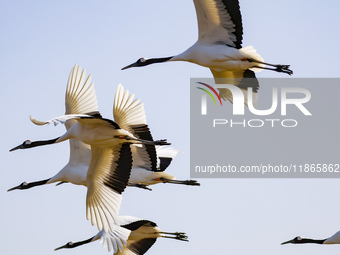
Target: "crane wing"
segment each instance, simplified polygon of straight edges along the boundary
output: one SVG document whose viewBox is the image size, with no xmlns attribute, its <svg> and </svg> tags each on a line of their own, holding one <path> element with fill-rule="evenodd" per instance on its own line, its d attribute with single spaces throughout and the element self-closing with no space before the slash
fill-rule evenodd
<svg viewBox="0 0 340 255">
<path fill-rule="evenodd" d="M 151 133 L 149 129 L 146 121 L 146 117 L 143 103 L 139 103 L 139 99 L 134 99 L 134 94 L 129 94 L 128 90 L 124 91 L 124 87 L 120 84 L 119 84 L 115 95 L 113 111 L 114 119 L 115 121 L 121 128 L 126 130 L 133 134 L 136 137 L 145 140 L 153 141 Z M 133 161 L 133 166 L 142 167 L 151 170 L 155 170 L 157 166 L 157 157 L 156 150 L 154 145 L 132 145 Z"/>
<path fill-rule="evenodd" d="M 128 244 L 128 239 L 131 232 L 131 231 L 135 229 L 134 226 L 136 222 L 140 222 L 143 220 L 141 219 L 136 217 L 130 216 L 118 216 L 118 227 L 116 224 L 114 232 L 109 231 L 107 234 L 103 230 L 99 232 L 100 234 L 100 238 L 103 243 L 103 247 L 107 246 L 110 252 L 112 248 L 114 252 L 114 254 L 136 254 L 134 253 L 127 253 L 129 252 L 133 252 L 127 248 Z M 131 245 L 131 241 L 129 241 L 129 245 Z M 137 223 L 136 227 L 140 226 Z"/>
<path fill-rule="evenodd" d="M 139 103 L 140 99 L 134 99 L 134 94 L 130 95 L 128 90 L 124 90 L 124 88 L 120 83 L 117 88 L 114 101 L 113 112 L 114 119 L 117 124 L 123 129 L 127 130 L 131 133 L 135 132 L 134 127 L 140 125 L 147 125 L 145 112 L 143 103 Z"/>
<path fill-rule="evenodd" d="M 140 239 L 130 238 L 127 240 L 127 244 L 124 248 L 124 249 L 113 255 L 134 255 L 145 254 L 155 242 L 156 242 L 157 238 L 146 238 Z M 122 216 L 122 218 L 119 218 L 121 225 L 121 227 L 128 229 L 133 233 L 134 231 L 138 232 L 140 228 L 146 225 L 157 226 L 154 222 L 147 220 L 143 220 L 139 219 L 129 216 Z"/>
<path fill-rule="evenodd" d="M 151 247 L 156 241 L 156 238 L 143 238 L 145 239 L 132 240 L 128 240 L 127 244 L 122 251 L 118 251 L 117 253 L 114 253 L 114 255 L 136 255 L 145 254 Z"/>
<path fill-rule="evenodd" d="M 72 114 L 85 114 L 89 113 L 98 112 L 98 107 L 96 93 L 95 95 L 94 83 L 91 83 L 91 78 L 92 78 L 91 74 L 85 79 L 86 75 L 86 71 L 84 68 L 81 73 L 81 67 L 76 64 L 72 69 L 70 74 L 68 80 L 65 97 L 65 115 Z M 76 121 L 67 121 L 65 125 L 68 130 Z"/>
<path fill-rule="evenodd" d="M 92 74 L 86 77 L 86 71 L 84 68 L 81 72 L 81 66 L 75 64 L 70 73 L 68 80 L 65 97 L 65 114 L 80 114 L 98 112 L 98 108 L 97 99 L 94 87 L 94 83 L 91 83 Z M 74 165 L 89 165 L 91 157 L 91 149 L 90 145 L 88 145 L 76 139 L 69 139 L 70 147 L 70 155 L 69 164 Z M 65 126 L 67 130 L 74 124 L 75 124 L 77 120 L 71 119 L 65 122 Z"/>
<path fill-rule="evenodd" d="M 248 95 L 247 91 L 248 87 L 252 87 L 252 97 L 253 105 L 256 106 L 258 99 L 258 94 L 257 94 L 259 87 L 259 83 L 256 77 L 254 72 L 252 70 L 230 71 L 226 71 L 218 72 L 212 69 L 210 69 L 213 74 L 216 84 L 229 84 L 234 85 L 240 88 L 244 95 L 244 101 L 245 105 L 248 105 Z M 218 88 L 220 97 L 225 100 L 229 100 L 233 104 L 233 96 L 230 90 L 225 88 Z"/>
<path fill-rule="evenodd" d="M 117 217 L 121 202 L 121 194 L 126 187 L 129 179 L 132 165 L 132 157 L 130 145 L 131 144 L 125 143 L 112 147 L 96 147 L 92 146 L 92 154 L 91 161 L 87 175 L 87 181 L 86 179 L 88 189 L 86 202 L 87 212 L 87 219 L 91 219 L 92 225 L 96 224 L 99 230 L 105 229 L 104 232 L 113 231 L 118 222 Z"/>
<path fill-rule="evenodd" d="M 242 19 L 238 0 L 194 0 L 195 7 L 197 16 L 199 35 L 198 40 L 201 43 L 210 44 L 223 43 L 235 48 L 240 49 L 242 44 L 243 27 L 242 26 Z"/>
<path fill-rule="evenodd" d="M 157 171 L 165 171 L 166 169 L 170 164 L 172 160 L 180 151 L 168 146 L 156 146 L 157 157 Z"/>
<path fill-rule="evenodd" d="M 120 250 L 122 251 L 127 244 L 127 241 L 131 232 L 131 231 L 125 228 L 116 225 L 114 231 L 110 231 L 106 232 L 102 230 L 98 233 L 96 237 L 99 235 L 100 236 L 100 240 L 103 244 L 103 248 L 107 247 L 109 253 L 112 249 L 114 254 Z"/>
<path fill-rule="evenodd" d="M 75 64 L 70 73 L 67 85 L 65 99 L 65 115 L 53 119 L 48 121 L 40 121 L 30 116 L 30 120 L 37 125 L 43 125 L 53 123 L 56 125 L 60 123 L 65 125 L 67 130 L 76 122 L 75 118 L 82 116 L 87 116 L 86 113 L 93 114 L 99 114 L 98 109 L 97 100 L 94 88 L 94 83 L 91 83 L 91 74 L 85 80 L 86 74 L 85 68 L 81 73 L 81 66 Z M 83 165 L 89 165 L 91 156 L 91 147 L 76 139 L 70 139 L 70 155 L 69 164 L 76 166 L 80 164 Z"/>
<path fill-rule="evenodd" d="M 100 115 L 98 111 L 97 100 L 95 93 L 94 87 L 94 83 L 90 84 L 91 80 L 91 75 L 88 76 L 85 82 L 84 82 L 86 74 L 85 68 L 80 75 L 80 66 L 75 65 L 71 71 L 68 81 L 65 98 L 65 115 L 60 116 L 47 121 L 40 121 L 30 116 L 30 120 L 37 125 L 44 125 L 53 123 L 55 125 L 61 124 L 65 124 L 66 128 L 68 129 L 74 124 L 76 120 L 69 122 L 73 119 L 97 115 Z"/>
</svg>

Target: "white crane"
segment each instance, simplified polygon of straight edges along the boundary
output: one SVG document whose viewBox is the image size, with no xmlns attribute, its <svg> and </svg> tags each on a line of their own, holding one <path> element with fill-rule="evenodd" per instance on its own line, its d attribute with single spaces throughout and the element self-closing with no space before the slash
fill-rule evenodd
<svg viewBox="0 0 340 255">
<path fill-rule="evenodd" d="M 146 66 L 151 64 L 174 61 L 186 61 L 210 68 L 217 84 L 232 84 L 240 87 L 243 91 L 246 97 L 245 104 L 247 104 L 247 87 L 251 87 L 253 91 L 253 103 L 257 98 L 256 94 L 258 90 L 259 86 L 253 70 L 266 69 L 289 74 L 293 74 L 288 65 L 277 65 L 265 63 L 261 57 L 252 46 L 242 48 L 243 31 L 241 14 L 238 0 L 194 0 L 198 24 L 198 39 L 195 44 L 179 55 L 160 58 L 140 58 L 134 63 L 123 68 L 122 70 L 134 67 Z M 228 89 L 219 89 L 221 99 L 233 101 L 232 95 Z M 252 79 L 242 79 L 244 78 L 254 78 Z"/>
<path fill-rule="evenodd" d="M 179 151 L 170 147 L 156 146 L 157 163 L 156 167 L 147 169 L 143 160 L 139 159 L 138 154 L 133 151 L 132 157 L 140 160 L 133 160 L 133 164 L 129 181 L 128 186 L 133 186 L 151 190 L 147 185 L 159 183 L 172 183 L 199 186 L 198 182 L 194 180 L 175 180 L 174 176 L 164 172 Z M 87 173 L 91 158 L 91 146 L 76 139 L 72 138 L 70 140 L 70 158 L 68 163 L 54 176 L 48 179 L 34 182 L 22 182 L 21 184 L 10 189 L 8 191 L 17 190 L 15 189 L 23 190 L 42 185 L 59 182 L 57 185 L 68 182 L 78 185 L 86 185 L 86 181 Z M 91 80 L 91 75 L 88 76 L 85 82 L 86 73 L 85 68 L 80 75 L 81 66 L 75 65 L 70 74 L 66 91 L 65 100 L 65 114 L 80 114 L 88 112 L 94 112 L 98 111 L 97 101 L 93 82 L 90 86 Z M 128 99 L 128 94 L 124 96 L 125 92 L 123 87 L 120 84 L 116 92 L 115 101 L 113 111 L 115 112 L 124 101 L 124 97 Z M 65 122 L 65 126 L 67 130 L 77 121 L 71 119 Z M 143 106 L 138 106 L 143 108 L 142 114 L 145 115 Z M 35 123 L 36 119 L 30 118 Z M 76 88 L 82 84 L 81 88 Z M 116 124 L 121 125 L 119 121 Z"/>
<path fill-rule="evenodd" d="M 315 239 L 303 238 L 300 236 L 298 236 L 291 240 L 281 243 L 281 245 L 288 244 L 288 243 L 297 244 L 313 243 L 318 244 L 340 244 L 340 231 L 339 231 L 335 233 L 335 234 L 328 238 L 324 239 Z"/>
<path fill-rule="evenodd" d="M 91 146 L 82 142 L 77 139 L 71 138 L 73 139 L 69 139 L 70 147 L 70 155 L 69 162 L 54 176 L 45 180 L 34 182 L 24 182 L 17 186 L 8 190 L 9 191 L 16 189 L 28 189 L 36 186 L 58 182 L 70 182 L 77 185 L 86 185 L 86 178 L 91 159 Z M 81 73 L 81 66 L 75 65 L 71 71 L 68 79 L 65 97 L 65 114 L 79 114 L 93 112 L 97 112 L 98 110 L 97 100 L 94 87 L 94 83 L 91 83 L 92 75 L 90 74 L 86 79 L 86 72 L 85 68 Z M 76 123 L 76 120 L 69 119 L 65 124 L 66 129 L 69 130 L 72 125 Z M 29 143 L 30 141 L 25 142 Z"/>
<path fill-rule="evenodd" d="M 117 110 L 115 113 L 115 118 L 120 123 L 122 128 L 114 121 L 102 118 L 98 111 L 90 114 L 75 114 L 65 115 L 58 117 L 46 122 L 41 122 L 31 118 L 37 124 L 42 125 L 50 123 L 62 123 L 74 119 L 78 121 L 70 127 L 65 134 L 57 138 L 45 141 L 27 142 L 27 141 L 11 150 L 30 148 L 43 145 L 57 143 L 73 138 L 80 140 L 85 143 L 91 145 L 91 160 L 86 178 L 87 196 L 86 203 L 87 219 L 91 219 L 92 225 L 96 224 L 99 230 L 104 229 L 105 232 L 114 230 L 121 201 L 121 194 L 124 190 L 128 182 L 132 165 L 132 155 L 130 143 L 147 144 L 146 146 L 136 146 L 136 152 L 140 159 L 139 164 L 152 165 L 156 155 L 154 147 L 147 145 L 168 145 L 164 140 L 158 141 L 151 141 L 148 136 L 149 130 L 146 124 L 145 119 L 144 109 L 142 104 L 138 104 L 138 100 L 133 100 L 124 93 L 124 95 L 119 102 L 115 101 Z M 72 90 L 79 95 L 87 91 L 86 87 L 82 86 L 83 79 L 71 78 Z M 92 93 L 86 96 L 95 97 Z M 73 101 L 71 98 L 71 102 L 77 102 L 77 100 Z"/>
<path fill-rule="evenodd" d="M 149 249 L 156 241 L 159 237 L 175 239 L 183 241 L 188 241 L 188 237 L 184 233 L 180 232 L 171 233 L 160 230 L 154 222 L 147 220 L 143 220 L 135 217 L 127 216 L 119 216 L 118 219 L 120 227 L 129 231 L 126 239 L 126 233 L 121 234 L 116 231 L 114 233 L 110 232 L 106 233 L 103 231 L 101 231 L 96 235 L 86 240 L 77 242 L 69 242 L 65 245 L 57 248 L 55 250 L 66 248 L 74 248 L 100 239 L 103 243 L 103 246 L 107 246 L 109 251 L 114 250 L 114 255 L 120 255 L 129 254 L 134 255 L 145 254 Z M 124 240 L 123 244 L 119 242 L 120 240 Z M 117 236 L 121 236 L 118 239 L 117 238 Z M 118 240 L 117 243 L 115 239 Z"/>
</svg>

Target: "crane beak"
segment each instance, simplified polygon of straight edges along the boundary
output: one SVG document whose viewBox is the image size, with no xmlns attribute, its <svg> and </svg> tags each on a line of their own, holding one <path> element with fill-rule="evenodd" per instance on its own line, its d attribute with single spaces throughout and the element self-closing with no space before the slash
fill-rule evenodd
<svg viewBox="0 0 340 255">
<path fill-rule="evenodd" d="M 22 144 L 20 145 L 15 147 L 8 151 L 11 151 L 9 152 L 19 149 L 24 149 L 23 145 Z"/>
<path fill-rule="evenodd" d="M 122 68 L 121 70 L 123 70 L 133 67 L 137 67 L 138 66 L 137 63 L 132 63 L 134 64 L 131 64 L 127 66 Z"/>
<path fill-rule="evenodd" d="M 7 190 L 7 192 L 15 190 L 20 188 L 20 185 L 19 185 L 17 186 L 16 186 Z"/>
<path fill-rule="evenodd" d="M 65 248 L 67 248 L 67 245 L 64 245 L 55 249 L 53 250 L 55 251 Z"/>
<path fill-rule="evenodd" d="M 280 244 L 282 245 L 290 243 L 294 243 L 294 239 L 287 241 Z"/>
</svg>

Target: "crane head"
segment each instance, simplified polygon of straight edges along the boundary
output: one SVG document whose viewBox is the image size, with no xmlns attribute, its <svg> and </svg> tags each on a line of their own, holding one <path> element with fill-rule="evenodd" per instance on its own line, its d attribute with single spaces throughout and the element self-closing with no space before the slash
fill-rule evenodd
<svg viewBox="0 0 340 255">
<path fill-rule="evenodd" d="M 67 248 L 73 248 L 74 247 L 74 243 L 71 241 L 67 243 L 67 244 L 57 248 L 54 250 L 56 251 L 60 249 Z"/>
<path fill-rule="evenodd" d="M 21 184 L 12 188 L 7 190 L 7 191 L 11 191 L 17 189 L 18 189 L 22 190 L 27 188 L 28 183 L 26 182 L 22 182 Z"/>
<path fill-rule="evenodd" d="M 294 243 L 292 244 L 297 243 L 299 243 L 302 239 L 302 237 L 300 236 L 295 237 L 294 239 L 281 243 L 281 245 L 287 244 L 290 243 Z"/>
<path fill-rule="evenodd" d="M 29 148 L 29 146 L 32 142 L 29 140 L 27 140 L 22 143 L 22 144 L 11 149 L 10 152 L 18 149 L 22 149 Z"/>
<path fill-rule="evenodd" d="M 146 61 L 148 60 L 145 58 L 139 58 L 136 62 L 127 66 L 122 68 L 121 70 L 123 70 L 133 67 L 138 67 L 147 65 Z"/>
</svg>

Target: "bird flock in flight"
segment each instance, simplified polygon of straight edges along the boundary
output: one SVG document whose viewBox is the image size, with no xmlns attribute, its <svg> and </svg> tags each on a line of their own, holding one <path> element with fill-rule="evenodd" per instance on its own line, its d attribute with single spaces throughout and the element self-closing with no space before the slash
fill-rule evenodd
<svg viewBox="0 0 340 255">
<path fill-rule="evenodd" d="M 129 216 L 118 216 L 123 192 L 128 185 L 151 190 L 148 186 L 159 183 L 169 183 L 199 186 L 198 182 L 194 180 L 176 180 L 175 177 L 165 172 L 178 151 L 170 147 L 166 140 L 160 140 L 154 141 L 146 121 L 146 117 L 143 104 L 119 84 L 115 94 L 113 110 L 114 121 L 103 118 L 98 111 L 97 100 L 93 83 L 91 83 L 91 74 L 87 78 L 85 70 L 81 71 L 81 67 L 75 65 L 71 71 L 68 81 L 65 99 L 65 114 L 45 122 L 40 121 L 30 117 L 32 122 L 37 125 L 54 124 L 64 124 L 68 132 L 58 137 L 50 140 L 40 141 L 26 141 L 10 150 L 27 149 L 62 142 L 66 140 L 70 140 L 70 158 L 68 164 L 54 176 L 48 179 L 29 183 L 25 182 L 7 191 L 28 189 L 33 187 L 56 182 L 62 183 L 66 182 L 87 186 L 86 205 L 86 215 L 93 225 L 97 225 L 99 233 L 88 240 L 76 243 L 70 243 L 59 248 L 73 248 L 86 243 L 101 239 L 104 245 L 115 254 L 143 254 L 151 247 L 158 237 L 170 238 L 179 240 L 187 241 L 187 236 L 181 232 L 170 233 L 161 231 L 154 222 Z"/>
<path fill-rule="evenodd" d="M 87 240 L 76 242 L 70 242 L 56 249 L 73 248 L 100 239 L 107 248 L 115 254 L 144 254 L 155 242 L 158 237 L 169 238 L 188 242 L 186 234 L 182 232 L 171 233 L 162 231 L 154 222 L 129 216 L 119 216 L 122 194 L 127 186 L 151 190 L 149 186 L 159 183 L 169 183 L 196 186 L 201 185 L 195 180 L 177 180 L 165 171 L 179 151 L 171 147 L 167 140 L 154 140 L 147 123 L 143 104 L 120 85 L 117 88 L 113 105 L 113 120 L 103 118 L 98 110 L 97 100 L 91 75 L 86 77 L 86 71 L 76 64 L 72 69 L 67 84 L 65 100 L 65 114 L 47 121 L 40 121 L 30 116 L 31 121 L 37 125 L 56 124 L 64 124 L 67 132 L 52 140 L 34 141 L 27 140 L 10 150 L 27 149 L 61 142 L 69 140 L 70 146 L 70 158 L 68 163 L 55 175 L 48 179 L 34 182 L 24 182 L 8 191 L 29 189 L 33 187 L 53 183 L 68 183 L 87 186 L 86 203 L 86 214 L 92 225 L 96 225 L 99 232 Z M 122 69 L 145 66 L 156 63 L 175 61 L 186 61 L 210 68 L 216 83 L 225 84 L 233 84 L 243 90 L 245 95 L 245 105 L 247 105 L 247 87 L 252 88 L 254 102 L 256 101 L 259 85 L 254 72 L 265 69 L 288 74 L 293 74 L 288 65 L 277 65 L 266 63 L 252 46 L 242 48 L 243 31 L 241 14 L 238 0 L 194 0 L 197 17 L 199 34 L 197 42 L 181 54 L 162 58 L 142 58 Z M 317 240 L 298 237 L 283 243 L 316 243 L 320 244 L 339 243 L 340 232 L 327 239 Z M 219 92 L 222 99 L 234 102 L 230 90 L 221 88 Z"/>
</svg>

